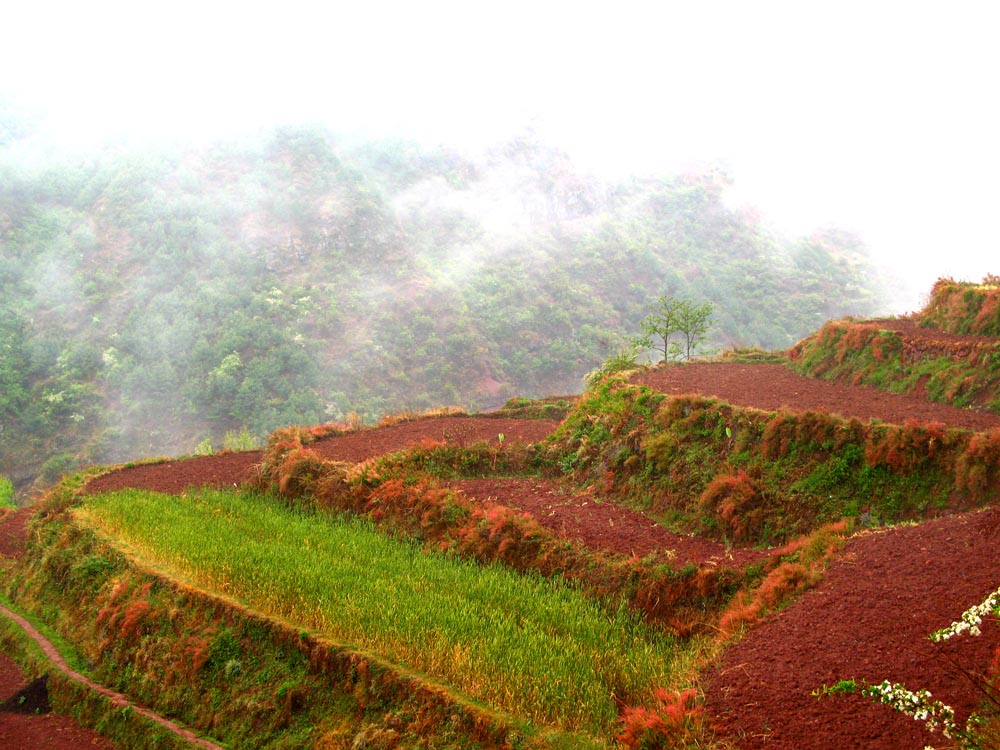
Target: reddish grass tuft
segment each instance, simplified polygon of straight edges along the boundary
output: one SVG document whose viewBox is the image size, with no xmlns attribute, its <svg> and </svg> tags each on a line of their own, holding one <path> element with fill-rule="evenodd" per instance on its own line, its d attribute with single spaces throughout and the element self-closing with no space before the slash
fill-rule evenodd
<svg viewBox="0 0 1000 750">
<path fill-rule="evenodd" d="M 210 656 L 209 642 L 207 638 L 202 636 L 191 636 L 186 641 L 184 647 L 184 652 L 190 662 L 190 676 L 195 674 L 202 670 Z"/>
<path fill-rule="evenodd" d="M 676 692 L 658 688 L 654 694 L 656 705 L 651 708 L 643 707 L 627 707 L 622 715 L 623 730 L 618 738 L 623 747 L 633 750 L 657 750 L 682 747 L 700 734 L 703 721 L 703 707 L 697 703 L 697 695 L 694 688 Z"/>
<path fill-rule="evenodd" d="M 277 488 L 279 493 L 288 497 L 301 495 L 310 490 L 315 482 L 323 472 L 323 461 L 315 452 L 307 448 L 299 447 L 291 450 L 281 457 L 276 467 L 277 481 Z"/>
<path fill-rule="evenodd" d="M 734 541 L 747 541 L 757 539 L 763 526 L 764 519 L 762 511 L 764 502 L 760 489 L 744 469 L 738 469 L 735 474 L 718 475 L 709 483 L 699 499 L 699 505 L 703 512 L 715 516 L 728 537 Z"/>
<path fill-rule="evenodd" d="M 966 449 L 957 459 L 955 469 L 955 481 L 958 488 L 967 492 L 975 499 L 983 498 L 1000 483 L 1000 428 L 979 433 L 972 436 Z"/>
<path fill-rule="evenodd" d="M 136 633 L 144 620 L 151 610 L 151 606 L 147 600 L 139 600 L 131 603 L 125 612 L 119 627 L 119 633 L 122 638 L 127 638 Z"/>
<path fill-rule="evenodd" d="M 850 527 L 847 520 L 823 526 L 811 534 L 790 543 L 776 553 L 772 559 L 780 561 L 765 577 L 756 589 L 742 591 L 735 596 L 719 621 L 719 638 L 727 639 L 743 627 L 753 624 L 769 613 L 778 610 L 793 597 L 812 587 L 822 579 L 827 564 L 841 547 Z"/>
<path fill-rule="evenodd" d="M 902 425 L 885 425 L 872 429 L 869 433 L 865 450 L 866 463 L 871 466 L 883 465 L 897 473 L 904 473 L 916 470 L 926 465 L 944 452 L 948 438 L 945 425 L 940 422 L 926 422 L 910 419 Z"/>
<path fill-rule="evenodd" d="M 878 326 L 873 324 L 853 325 L 848 326 L 845 334 L 838 339 L 835 348 L 837 362 L 841 363 L 851 354 L 866 348 L 874 339 L 878 338 L 879 330 Z"/>
</svg>

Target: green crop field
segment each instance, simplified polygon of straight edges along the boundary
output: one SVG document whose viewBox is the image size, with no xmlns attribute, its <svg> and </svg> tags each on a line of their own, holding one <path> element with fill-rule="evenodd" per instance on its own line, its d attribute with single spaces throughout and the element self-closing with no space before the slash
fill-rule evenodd
<svg viewBox="0 0 1000 750">
<path fill-rule="evenodd" d="M 614 733 L 619 701 L 640 705 L 658 687 L 674 687 L 676 673 L 691 656 L 691 649 L 646 626 L 623 608 L 609 607 L 586 597 L 560 581 L 520 575 L 498 566 L 485 567 L 421 550 L 418 546 L 383 536 L 361 521 L 316 516 L 289 509 L 272 499 L 256 494 L 205 490 L 182 498 L 133 489 L 91 498 L 75 513 L 99 532 L 116 539 L 145 563 L 198 585 L 234 597 L 254 609 L 318 631 L 331 639 L 382 655 L 499 709 L 546 725 L 608 737 Z"/>
</svg>

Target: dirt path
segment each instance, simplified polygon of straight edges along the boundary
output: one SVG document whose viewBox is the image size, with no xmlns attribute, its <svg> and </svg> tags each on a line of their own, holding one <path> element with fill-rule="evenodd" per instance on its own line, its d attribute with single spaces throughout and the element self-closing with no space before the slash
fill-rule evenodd
<svg viewBox="0 0 1000 750">
<path fill-rule="evenodd" d="M 0 615 L 13 621 L 38 644 L 57 670 L 72 679 L 85 685 L 90 689 L 109 698 L 114 706 L 122 708 L 129 707 L 135 712 L 147 718 L 194 745 L 209 750 L 224 750 L 221 746 L 198 737 L 189 730 L 141 706 L 134 704 L 121 694 L 96 683 L 85 676 L 71 669 L 57 649 L 26 620 L 22 617 L 0 605 Z M 18 745 L 8 745 L 13 748 Z"/>
<path fill-rule="evenodd" d="M 0 748 L 6 749 L 23 748 L 44 748 L 52 750 L 74 750 L 78 748 L 93 748 L 99 750 L 114 750 L 117 746 L 102 736 L 81 726 L 72 718 L 54 713 L 30 714 L 0 712 Z M 19 509 L 0 518 L 0 557 L 11 559 L 23 554 L 27 536 L 27 522 L 34 510 L 29 507 Z M 28 680 L 16 663 L 5 654 L 0 653 L 0 704 L 11 698 L 28 685 Z"/>
<path fill-rule="evenodd" d="M 52 713 L 30 714 L 0 712 L 0 747 L 4 750 L 18 748 L 45 748 L 49 750 L 73 750 L 86 747 L 108 750 L 118 747 L 106 738 L 81 726 L 69 717 Z M 11 620 L 39 645 L 55 669 L 95 691 L 110 698 L 113 704 L 121 707 L 130 706 L 135 711 L 198 746 L 212 750 L 222 750 L 218 745 L 196 737 L 192 732 L 140 706 L 130 703 L 122 694 L 109 690 L 71 669 L 56 648 L 25 619 L 0 605 L 0 616 Z M 34 510 L 30 507 L 23 507 L 0 518 L 0 557 L 11 559 L 23 554 L 27 542 L 28 522 Z M 0 652 L 0 704 L 27 686 L 28 680 L 15 662 Z"/>
</svg>

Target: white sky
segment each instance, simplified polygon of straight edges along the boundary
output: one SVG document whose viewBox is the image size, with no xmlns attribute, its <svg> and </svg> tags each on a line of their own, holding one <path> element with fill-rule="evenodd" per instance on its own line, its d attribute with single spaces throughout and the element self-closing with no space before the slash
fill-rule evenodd
<svg viewBox="0 0 1000 750">
<path fill-rule="evenodd" d="M 211 137 L 282 123 L 321 122 L 336 130 L 377 135 L 396 133 L 461 147 L 487 145 L 530 126 L 547 141 L 564 148 L 588 168 L 618 172 L 667 170 L 689 163 L 722 164 L 735 180 L 734 199 L 754 205 L 782 230 L 795 234 L 831 224 L 856 231 L 912 291 L 896 312 L 914 309 L 938 275 L 978 280 L 987 272 L 1000 273 L 993 212 L 1000 206 L 999 4 L 991 2 L 890 2 L 843 0 L 824 2 L 564 0 L 302 2 L 141 2 L 31 0 L 4 9 L 0 30 L 0 94 L 44 113 L 46 131 L 61 140 L 93 145 L 112 135 Z"/>
</svg>

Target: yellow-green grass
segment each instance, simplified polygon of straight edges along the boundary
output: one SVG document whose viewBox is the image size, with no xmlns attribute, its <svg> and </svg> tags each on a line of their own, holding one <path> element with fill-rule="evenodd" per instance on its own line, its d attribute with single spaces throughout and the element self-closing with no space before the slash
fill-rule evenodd
<svg viewBox="0 0 1000 750">
<path fill-rule="evenodd" d="M 424 551 L 414 544 L 381 536 L 363 521 L 312 515 L 288 509 L 275 500 L 257 494 L 205 490 L 180 497 L 128 489 L 91 498 L 75 512 L 79 519 L 132 551 L 147 564 L 244 602 L 247 606 L 320 632 L 339 642 L 377 653 L 424 673 L 498 709 L 546 725 L 608 738 L 614 734 L 620 701 L 641 706 L 657 686 L 673 687 L 677 671 L 692 657 L 684 648 L 621 608 L 604 607 L 560 581 L 518 574 L 498 566 L 487 567 Z"/>
</svg>

